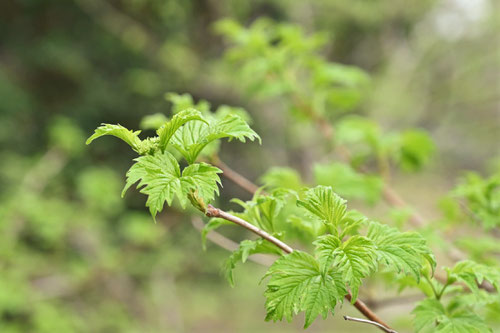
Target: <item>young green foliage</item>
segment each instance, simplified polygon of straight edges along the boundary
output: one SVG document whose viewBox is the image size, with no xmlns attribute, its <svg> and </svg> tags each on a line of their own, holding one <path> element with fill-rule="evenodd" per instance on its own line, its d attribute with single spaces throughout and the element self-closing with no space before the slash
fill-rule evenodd
<svg viewBox="0 0 500 333">
<path fill-rule="evenodd" d="M 127 173 L 127 181 L 122 193 L 122 197 L 129 187 L 139 181 L 137 188 L 141 188 L 141 193 L 146 194 L 148 198 L 146 204 L 154 219 L 158 212 L 162 211 L 165 202 L 170 206 L 176 196 L 180 204 L 184 208 L 188 200 L 199 210 L 204 211 L 206 206 L 219 192 L 220 177 L 217 175 L 223 171 L 206 163 L 194 163 L 202 150 L 212 143 L 222 138 L 237 139 L 243 142 L 247 139 L 260 141 L 260 137 L 251 129 L 246 121 L 238 115 L 227 112 L 231 109 L 227 106 L 214 114 L 210 114 L 208 110 L 208 104 L 199 103 L 203 108 L 204 112 L 194 109 L 192 99 L 189 95 L 168 95 L 171 99 L 175 100 L 176 112 L 171 120 L 165 120 L 160 127 L 159 121 L 164 118 L 157 115 L 149 120 L 144 126 L 157 127 L 157 136 L 141 140 L 139 137 L 140 131 L 131 131 L 120 125 L 104 124 L 95 130 L 94 134 L 87 140 L 87 144 L 100 137 L 106 135 L 116 136 L 129 144 L 134 151 L 143 156 L 136 158 L 134 163 Z M 175 156 L 166 149 L 176 149 L 185 158 L 189 165 L 182 169 Z M 181 110 L 179 98 L 186 107 Z"/>
<path fill-rule="evenodd" d="M 480 285 L 483 281 L 487 281 L 493 285 L 498 292 L 500 289 L 500 270 L 496 267 L 480 264 L 471 260 L 466 260 L 456 263 L 453 268 L 447 268 L 448 279 L 451 283 L 458 281 L 464 284 L 477 296 L 479 296 L 479 291 L 478 284 Z"/>
<path fill-rule="evenodd" d="M 340 272 L 332 268 L 324 268 L 321 262 L 305 252 L 295 251 L 278 259 L 269 269 L 264 277 L 270 277 L 265 293 L 266 299 L 266 319 L 275 321 L 285 319 L 290 322 L 292 317 L 300 312 L 305 311 L 305 329 L 320 315 L 325 318 L 331 310 L 332 314 L 336 305 L 342 302 L 347 291 Z"/>
<path fill-rule="evenodd" d="M 435 262 L 430 250 L 426 245 L 424 239 L 416 233 L 408 232 L 402 233 L 394 229 L 376 222 L 369 221 L 357 211 L 347 211 L 346 201 L 337 195 L 330 186 L 317 186 L 306 191 L 304 198 L 296 201 L 297 206 L 308 212 L 309 218 L 321 221 L 328 226 L 327 230 L 331 233 L 318 237 L 314 243 L 315 247 L 315 257 L 300 253 L 296 262 L 291 255 L 289 260 L 279 259 L 284 265 L 276 265 L 284 271 L 289 264 L 299 271 L 307 260 L 309 266 L 305 273 L 293 274 L 287 270 L 283 275 L 283 281 L 292 280 L 298 284 L 292 287 L 273 281 L 268 288 L 266 294 L 268 298 L 268 318 L 275 320 L 285 318 L 289 321 L 293 315 L 301 311 L 306 311 L 306 327 L 319 313 L 326 314 L 313 307 L 321 305 L 325 307 L 327 297 L 322 293 L 329 292 L 339 292 L 339 289 L 331 290 L 323 290 L 315 302 L 311 301 L 313 308 L 308 308 L 308 303 L 304 303 L 300 292 L 305 292 L 301 283 L 310 284 L 308 279 L 316 275 L 321 275 L 317 282 L 321 284 L 324 278 L 333 271 L 337 272 L 334 280 L 351 289 L 353 304 L 356 300 L 362 280 L 378 270 L 380 263 L 395 271 L 411 274 L 418 280 L 426 261 L 434 268 Z M 366 236 L 359 234 L 359 229 L 364 225 L 368 225 L 368 231 Z M 265 276 L 274 276 L 279 270 L 273 266 Z M 323 309 L 324 311 L 333 310 L 334 305 Z M 317 265 L 319 272 L 310 267 Z M 338 294 L 334 294 L 332 299 L 337 299 Z M 308 310 L 315 316 L 308 316 Z"/>
<path fill-rule="evenodd" d="M 197 120 L 202 122 L 207 123 L 205 119 L 202 117 L 201 112 L 191 108 L 179 112 L 174 115 L 171 120 L 167 122 L 157 130 L 157 132 L 159 139 L 159 147 L 163 152 L 169 143 L 170 140 L 175 133 L 179 128 L 185 124 L 190 121 Z"/>
<path fill-rule="evenodd" d="M 481 333 L 492 332 L 480 317 L 466 309 L 446 309 L 437 299 L 426 299 L 418 304 L 413 313 L 415 316 L 414 322 L 415 332 L 444 332 L 449 333 L 460 332 Z"/>
<path fill-rule="evenodd" d="M 435 259 L 429 248 L 427 247 L 425 239 L 419 234 L 415 232 L 400 232 L 395 228 L 384 225 L 377 222 L 370 221 L 367 236 L 371 240 L 374 247 L 374 253 L 377 257 L 379 261 L 385 263 L 387 267 L 398 272 L 403 272 L 407 274 L 411 274 L 418 282 L 420 277 L 420 273 L 423 267 L 423 260 L 428 262 L 434 271 L 436 264 Z"/>
<path fill-rule="evenodd" d="M 239 199 L 232 199 L 231 201 L 241 206 L 245 211 L 239 214 L 244 219 L 257 226 L 261 229 L 271 233 L 274 233 L 278 231 L 276 225 L 282 210 L 287 203 L 288 196 L 293 192 L 286 191 L 278 192 L 280 191 L 269 194 L 271 195 L 262 195 L 257 192 L 251 200 L 244 202 Z"/>
<path fill-rule="evenodd" d="M 465 204 L 466 212 L 473 221 L 481 223 L 487 229 L 491 229 L 500 225 L 500 171 L 497 172 L 486 178 L 474 172 L 467 173 L 462 179 L 452 194 L 457 198 L 465 200 Z"/>
<path fill-rule="evenodd" d="M 245 263 L 250 255 L 260 253 L 269 254 L 282 255 L 282 251 L 276 247 L 276 246 L 261 238 L 255 240 L 243 240 L 240 244 L 238 249 L 231 254 L 231 255 L 225 262 L 222 269 L 224 276 L 231 286 L 234 286 L 234 282 L 233 271 L 239 261 L 240 262 Z"/>
<path fill-rule="evenodd" d="M 103 124 L 97 128 L 92 136 L 87 139 L 86 143 L 87 145 L 96 139 L 103 136 L 110 135 L 119 138 L 125 142 L 135 151 L 140 154 L 142 153 L 141 146 L 141 141 L 139 137 L 140 131 L 132 131 L 127 129 L 119 124 L 115 125 L 109 124 Z"/>
<path fill-rule="evenodd" d="M 318 53 L 326 40 L 326 34 L 315 34 L 308 36 L 299 27 L 281 23 L 277 23 L 264 19 L 259 19 L 246 29 L 233 20 L 223 20 L 218 22 L 216 26 L 217 31 L 227 39 L 231 46 L 226 53 L 226 59 L 233 68 L 238 67 L 237 73 L 240 77 L 243 84 L 250 95 L 263 97 L 282 96 L 288 97 L 291 102 L 290 111 L 295 114 L 304 117 L 304 113 L 298 110 L 306 104 L 312 106 L 309 111 L 309 116 L 316 115 L 326 116 L 330 113 L 338 113 L 351 111 L 357 107 L 363 99 L 365 90 L 369 84 L 369 78 L 361 69 L 327 61 Z"/>
<path fill-rule="evenodd" d="M 300 176 L 297 171 L 290 168 L 284 167 L 273 167 L 268 170 L 260 179 L 265 188 L 275 189 L 278 188 L 284 188 L 296 191 L 298 191 L 305 187 Z"/>
<path fill-rule="evenodd" d="M 207 123 L 191 122 L 176 132 L 172 140 L 173 147 L 179 151 L 188 163 L 193 163 L 204 148 L 213 141 L 224 138 L 234 139 L 235 138 L 244 143 L 247 138 L 252 141 L 257 138 L 260 143 L 260 138 L 249 126 L 242 118 L 236 115 L 228 114 L 229 115 L 212 120 Z"/>
<path fill-rule="evenodd" d="M 328 235 L 320 237 L 315 243 L 318 258 L 324 265 L 324 269 L 328 269 L 333 266 L 337 271 L 342 272 L 342 279 L 350 286 L 352 294 L 352 303 L 356 301 L 359 289 L 362 283 L 362 279 L 367 277 L 376 270 L 376 261 L 374 255 L 374 247 L 372 243 L 368 238 L 358 235 L 351 237 L 345 242 L 333 235 Z"/>
<path fill-rule="evenodd" d="M 335 163 L 323 164 L 314 164 L 314 175 L 316 183 L 319 185 L 331 186 L 341 195 L 349 199 L 361 199 L 372 204 L 378 202 L 382 191 L 383 183 L 382 179 L 380 177 L 373 175 L 368 175 L 357 172 L 351 166 L 342 163 L 334 162 Z"/>
<path fill-rule="evenodd" d="M 338 144 L 345 145 L 349 145 L 352 156 L 352 163 L 356 165 L 364 163 L 371 159 L 376 159 L 379 164 L 391 162 L 396 165 L 407 171 L 418 171 L 428 164 L 435 150 L 435 146 L 432 140 L 428 134 L 421 130 L 412 129 L 399 132 L 384 132 L 378 124 L 368 118 L 359 116 L 346 116 L 336 123 L 335 130 L 335 140 Z"/>
<path fill-rule="evenodd" d="M 303 200 L 298 200 L 297 205 L 306 209 L 314 216 L 320 219 L 324 223 L 329 226 L 331 231 L 336 234 L 339 232 L 337 228 L 340 222 L 345 215 L 347 210 L 346 201 L 340 197 L 333 191 L 331 187 L 323 186 L 317 186 L 311 189 L 306 192 L 306 198 Z"/>
<path fill-rule="evenodd" d="M 139 181 L 137 188 L 142 188 L 140 192 L 149 196 L 146 205 L 150 209 L 151 215 L 155 218 L 158 212 L 162 211 L 165 201 L 170 206 L 176 195 L 182 207 L 185 208 L 187 202 L 188 194 L 193 191 L 205 202 L 213 200 L 214 196 L 219 193 L 218 185 L 220 181 L 218 174 L 223 171 L 213 166 L 203 163 L 192 164 L 182 170 L 182 175 L 179 164 L 173 155 L 167 152 L 158 152 L 153 155 L 143 156 L 135 159 L 136 163 L 131 167 L 127 173 L 127 181 L 122 193 L 122 197 L 130 186 Z"/>
</svg>

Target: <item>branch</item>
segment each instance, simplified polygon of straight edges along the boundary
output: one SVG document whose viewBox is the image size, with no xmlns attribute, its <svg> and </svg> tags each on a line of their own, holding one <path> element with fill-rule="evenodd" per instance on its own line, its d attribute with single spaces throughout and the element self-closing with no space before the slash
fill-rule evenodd
<svg viewBox="0 0 500 333">
<path fill-rule="evenodd" d="M 206 216 L 211 217 L 216 217 L 221 218 L 239 225 L 269 241 L 281 249 L 286 253 L 292 253 L 293 249 L 285 243 L 269 234 L 265 231 L 260 229 L 246 221 L 211 205 L 208 205 L 206 211 Z M 382 320 L 363 302 L 358 298 L 353 305 L 370 321 L 376 322 L 378 327 L 386 332 L 395 332 Z M 345 298 L 349 301 L 351 301 L 352 297 L 351 293 L 349 291 Z"/>
<path fill-rule="evenodd" d="M 396 333 L 398 332 L 394 330 L 386 327 L 382 325 L 377 322 L 369 320 L 351 317 L 345 315 L 343 316 L 346 321 L 351 321 L 364 323 L 376 326 L 386 332 L 391 333 Z"/>
<path fill-rule="evenodd" d="M 247 229 L 263 238 L 272 243 L 281 249 L 286 253 L 290 253 L 293 252 L 293 249 L 285 243 L 274 237 L 265 231 L 260 229 L 259 228 L 240 218 L 228 213 L 209 204 L 206 210 L 206 216 L 211 217 L 218 217 L 234 223 L 239 225 Z"/>
<path fill-rule="evenodd" d="M 239 246 L 239 244 L 224 236 L 219 233 L 214 231 L 210 231 L 206 237 L 212 242 L 222 248 L 231 252 L 237 250 Z M 272 255 L 260 254 L 253 254 L 248 257 L 248 259 L 254 262 L 263 266 L 271 266 L 275 259 Z M 195 229 L 201 232 L 204 228 L 204 224 L 200 218 L 193 218 L 191 222 Z"/>
<path fill-rule="evenodd" d="M 248 192 L 254 194 L 259 188 L 258 186 L 237 172 L 232 169 L 218 158 L 214 157 L 212 162 L 220 169 L 223 171 L 223 176 L 230 180 L 237 185 Z"/>
</svg>

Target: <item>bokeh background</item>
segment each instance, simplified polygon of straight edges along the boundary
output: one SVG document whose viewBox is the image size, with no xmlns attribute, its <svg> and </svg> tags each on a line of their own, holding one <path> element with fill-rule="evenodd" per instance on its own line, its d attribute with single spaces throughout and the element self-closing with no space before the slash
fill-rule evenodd
<svg viewBox="0 0 500 333">
<path fill-rule="evenodd" d="M 224 64 L 225 42 L 213 30 L 214 23 L 227 16 L 246 26 L 261 17 L 299 25 L 306 33 L 325 32 L 328 39 L 322 54 L 329 60 L 361 67 L 371 75 L 371 88 L 358 111 L 395 130 L 416 126 L 427 130 L 436 143 L 438 153 L 425 173 L 397 175 L 393 183 L 428 220 L 437 219 L 436 202 L 448 192 L 464 169 L 487 173 L 498 162 L 500 135 L 500 95 L 499 74 L 500 11 L 495 0 L 370 0 L 269 0 L 3 0 L 0 7 L 0 332 L 302 332 L 300 318 L 291 323 L 265 323 L 263 285 L 257 284 L 266 269 L 250 262 L 236 270 L 236 288 L 231 288 L 218 272 L 229 252 L 209 243 L 206 253 L 202 250 L 199 233 L 192 225 L 191 217 L 175 209 L 165 209 L 155 225 L 144 206 L 145 197 L 131 190 L 123 201 L 120 196 L 125 174 L 135 156 L 125 144 L 109 137 L 87 147 L 83 142 L 102 121 L 137 129 L 142 117 L 159 112 L 169 115 L 170 105 L 164 98 L 165 92 L 191 93 L 195 99 L 207 99 L 214 106 L 225 104 L 244 107 L 251 115 L 264 144 L 223 143 L 221 156 L 228 165 L 255 181 L 271 166 L 290 166 L 299 169 L 305 179 L 311 179 L 311 162 L 323 154 L 312 124 L 301 124 L 302 138 L 289 144 L 287 109 L 280 99 L 253 99 L 243 94 L 237 78 Z M 410 332 L 411 304 L 387 302 L 376 310 Z M 343 322 L 340 315 L 312 324 L 310 331 L 377 331 L 373 328 Z M 249 195 L 224 179 L 222 203 L 233 197 L 248 199 Z M 367 207 L 354 201 L 352 205 L 384 219 L 384 207 Z M 235 239 L 242 239 L 244 232 L 229 229 L 223 233 Z M 392 291 L 372 290 L 374 296 L 392 298 Z M 337 314 L 356 314 L 346 303 Z"/>
</svg>

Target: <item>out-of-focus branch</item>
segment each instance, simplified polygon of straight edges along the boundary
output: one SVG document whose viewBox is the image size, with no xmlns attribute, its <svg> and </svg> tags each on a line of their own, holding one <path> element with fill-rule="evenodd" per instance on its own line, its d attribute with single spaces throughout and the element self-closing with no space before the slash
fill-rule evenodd
<svg viewBox="0 0 500 333">
<path fill-rule="evenodd" d="M 214 164 L 223 171 L 223 176 L 231 181 L 243 189 L 252 194 L 255 194 L 259 188 L 258 186 L 243 176 L 232 169 L 217 157 L 212 158 L 213 165 Z"/>
</svg>

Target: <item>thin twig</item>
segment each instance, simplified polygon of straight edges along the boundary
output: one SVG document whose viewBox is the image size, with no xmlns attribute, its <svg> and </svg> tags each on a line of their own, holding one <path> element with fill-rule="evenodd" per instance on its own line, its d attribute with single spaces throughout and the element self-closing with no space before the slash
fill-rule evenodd
<svg viewBox="0 0 500 333">
<path fill-rule="evenodd" d="M 213 158 L 213 164 L 214 164 L 223 171 L 223 176 L 230 180 L 237 185 L 248 192 L 252 194 L 256 193 L 258 191 L 259 187 L 251 181 L 232 169 L 218 158 Z"/>
<path fill-rule="evenodd" d="M 211 205 L 207 205 L 206 214 L 209 217 L 216 217 L 221 218 L 239 225 L 249 230 L 274 244 L 288 254 L 293 252 L 293 249 L 285 243 L 246 221 Z M 374 313 L 364 302 L 357 298 L 353 305 L 367 318 L 371 321 L 376 322 L 380 325 L 378 327 L 388 333 L 389 326 Z M 352 301 L 352 296 L 350 292 L 344 297 L 349 301 Z"/>
<path fill-rule="evenodd" d="M 377 322 L 369 320 L 358 318 L 356 318 L 352 317 L 345 315 L 343 316 L 346 321 L 351 321 L 369 324 L 372 325 L 373 325 L 381 329 L 386 332 L 391 333 L 396 333 L 398 332 L 394 330 L 386 327 L 382 325 Z"/>
<path fill-rule="evenodd" d="M 237 250 L 239 245 L 235 242 L 219 233 L 212 230 L 208 233 L 206 237 L 212 242 L 218 246 L 222 248 L 231 252 Z M 271 266 L 275 259 L 272 255 L 260 254 L 251 254 L 248 259 L 260 265 L 268 267 Z M 200 218 L 196 217 L 197 218 L 192 218 L 192 224 L 197 230 L 201 232 L 204 227 L 204 223 Z"/>
<path fill-rule="evenodd" d="M 239 225 L 249 230 L 263 238 L 272 243 L 281 249 L 286 253 L 294 252 L 292 248 L 280 240 L 274 237 L 265 231 L 260 229 L 252 224 L 240 218 L 228 213 L 209 204 L 206 210 L 206 215 L 209 217 L 218 217 L 234 223 Z"/>
</svg>

